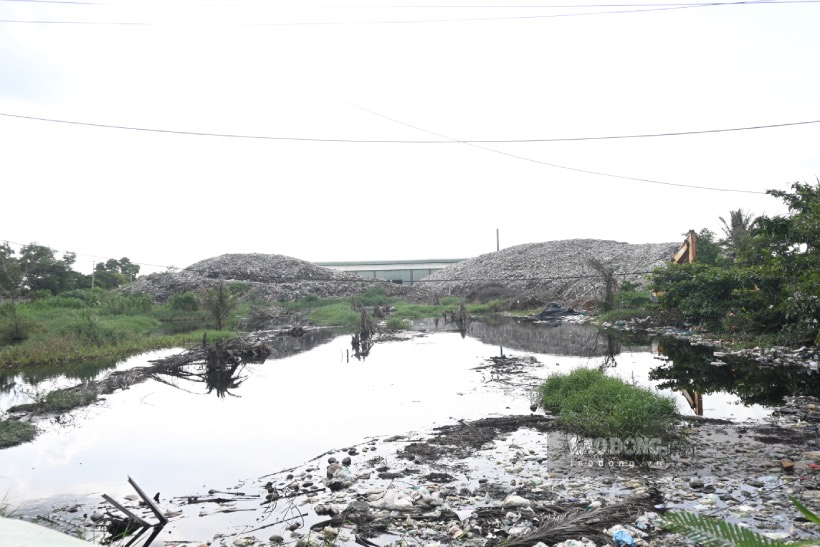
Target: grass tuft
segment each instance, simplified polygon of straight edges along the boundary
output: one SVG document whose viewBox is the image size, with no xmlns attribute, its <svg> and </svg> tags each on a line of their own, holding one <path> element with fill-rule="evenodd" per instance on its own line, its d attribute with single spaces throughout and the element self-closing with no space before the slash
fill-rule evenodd
<svg viewBox="0 0 820 547">
<path fill-rule="evenodd" d="M 561 418 L 562 422 L 572 430 L 585 435 L 599 437 L 656 437 L 667 438 L 672 436 L 679 416 L 675 402 L 671 397 L 660 395 L 648 389 L 631 385 L 617 378 L 609 377 L 599 370 L 579 368 L 566 375 L 553 375 L 547 378 L 541 389 L 542 405 L 548 410 Z"/>
<path fill-rule="evenodd" d="M 14 420 L 2 420 L 0 423 L 0 448 L 5 448 L 21 444 L 32 441 L 37 436 L 37 429 L 33 424 L 26 422 L 22 422 Z"/>
<path fill-rule="evenodd" d="M 386 327 L 391 330 L 407 330 L 411 328 L 411 324 L 407 320 L 397 317 L 390 317 L 386 323 Z"/>
</svg>

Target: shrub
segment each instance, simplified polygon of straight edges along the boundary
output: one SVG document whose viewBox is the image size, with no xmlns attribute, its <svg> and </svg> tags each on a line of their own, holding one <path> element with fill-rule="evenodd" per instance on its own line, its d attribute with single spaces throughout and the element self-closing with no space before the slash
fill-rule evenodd
<svg viewBox="0 0 820 547">
<path fill-rule="evenodd" d="M 192 292 L 186 291 L 187 292 L 174 293 L 169 299 L 167 303 L 169 308 L 175 311 L 194 312 L 199 310 L 199 301 L 196 295 Z"/>
<path fill-rule="evenodd" d="M 15 344 L 27 339 L 35 328 L 34 324 L 27 320 L 19 318 L 0 319 L 0 345 Z"/>
<path fill-rule="evenodd" d="M 149 313 L 153 307 L 153 302 L 151 298 L 146 295 L 121 295 L 108 293 L 101 302 L 100 313 L 107 315 L 135 315 Z"/>
</svg>

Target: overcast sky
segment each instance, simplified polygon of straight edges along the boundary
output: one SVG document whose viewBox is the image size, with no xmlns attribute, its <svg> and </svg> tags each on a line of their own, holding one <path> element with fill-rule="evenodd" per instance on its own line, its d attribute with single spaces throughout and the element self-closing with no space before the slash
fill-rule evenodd
<svg viewBox="0 0 820 547">
<path fill-rule="evenodd" d="M 249 0 L 61 3 L 0 0 L 0 114 L 0 239 L 78 252 L 78 270 L 89 272 L 94 261 L 125 256 L 144 264 L 180 267 L 227 252 L 278 253 L 312 261 L 466 258 L 495 250 L 497 228 L 502 246 L 569 238 L 597 238 L 635 243 L 681 241 L 689 228 L 719 230 L 718 218 L 739 207 L 756 214 L 782 214 L 781 201 L 761 193 L 820 176 L 820 123 L 744 131 L 663 137 L 553 142 L 464 143 L 455 141 L 543 140 L 712 130 L 820 120 L 820 3 L 805 2 L 687 7 L 633 2 L 502 1 L 426 2 L 423 8 L 401 0 L 278 3 Z M 266 137 L 254 139 L 131 130 L 33 120 L 8 115 L 156 130 Z M 593 174 L 588 171 L 667 183 L 661 184 Z M 749 192 L 704 191 L 687 185 Z"/>
</svg>

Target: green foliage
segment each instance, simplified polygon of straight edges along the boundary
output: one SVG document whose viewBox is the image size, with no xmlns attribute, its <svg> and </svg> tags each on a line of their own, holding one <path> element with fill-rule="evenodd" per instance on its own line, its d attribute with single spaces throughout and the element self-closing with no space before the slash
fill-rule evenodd
<svg viewBox="0 0 820 547">
<path fill-rule="evenodd" d="M 661 522 L 664 529 L 684 535 L 700 545 L 712 547 L 775 547 L 818 546 L 817 538 L 794 542 L 788 542 L 769 538 L 740 525 L 701 515 L 697 515 L 689 512 L 669 512 L 664 515 Z M 789 495 L 789 499 L 806 518 L 815 524 L 820 524 L 820 518 L 799 502 L 796 498 Z"/>
<path fill-rule="evenodd" d="M 653 288 L 663 293 L 662 302 L 667 309 L 675 309 L 681 312 L 687 321 L 704 325 L 714 330 L 762 332 L 767 332 L 782 326 L 784 322 L 783 299 L 783 274 L 776 266 L 718 267 L 700 263 L 677 265 L 669 263 L 665 268 L 657 268 L 651 276 Z"/>
<path fill-rule="evenodd" d="M 134 336 L 146 335 L 158 323 L 154 319 L 143 316 L 100 317 L 94 310 L 81 310 L 73 320 L 66 323 L 62 329 L 62 333 L 78 340 L 84 344 L 95 346 L 117 345 Z"/>
<path fill-rule="evenodd" d="M 686 340 L 666 338 L 661 341 L 660 351 L 670 358 L 665 365 L 652 368 L 649 373 L 649 379 L 657 384 L 657 389 L 671 391 L 691 390 L 706 395 L 713 393 L 726 393 L 736 396 L 742 405 L 760 405 L 768 407 L 779 405 L 786 396 L 803 395 L 813 395 L 820 392 L 820 377 L 803 367 L 761 367 L 741 359 L 735 359 L 729 356 L 724 358 L 729 366 L 711 366 L 714 359 L 712 348 L 693 346 Z"/>
<path fill-rule="evenodd" d="M 32 441 L 37 435 L 37 428 L 32 424 L 28 422 L 24 422 L 13 420 L 2 420 L 0 423 L 0 449 L 18 445 L 23 443 Z"/>
<path fill-rule="evenodd" d="M 506 310 L 506 302 L 502 300 L 497 299 L 481 304 L 468 304 L 465 306 L 468 313 L 478 315 L 489 313 L 497 313 Z M 459 305 L 454 305 L 449 307 L 457 308 Z"/>
<path fill-rule="evenodd" d="M 663 518 L 663 526 L 668 530 L 685 535 L 700 545 L 715 547 L 766 547 L 785 546 L 784 542 L 770 539 L 739 525 L 709 517 L 686 512 L 669 512 Z"/>
<path fill-rule="evenodd" d="M 54 255 L 56 251 L 51 248 L 34 243 L 21 247 L 19 259 L 20 267 L 24 275 L 27 289 L 32 291 L 41 290 L 49 290 L 53 295 L 75 287 L 77 279 L 71 267 L 75 261 L 76 257 L 73 253 L 65 253 L 61 259 L 56 259 Z"/>
<path fill-rule="evenodd" d="M 719 242 L 726 254 L 728 258 L 733 259 L 745 253 L 750 243 L 750 235 L 752 227 L 756 220 L 751 214 L 739 209 L 730 211 L 730 219 L 728 222 L 722 217 L 718 217 L 722 225 L 722 230 L 725 237 Z M 698 259 L 701 260 L 700 255 L 700 243 L 699 246 Z"/>
<path fill-rule="evenodd" d="M 0 312 L 0 345 L 15 344 L 19 343 L 29 338 L 36 327 L 32 322 L 20 317 L 15 318 L 9 317 L 7 318 L 4 313 Z M 6 309 L 7 305 L 2 307 Z"/>
<path fill-rule="evenodd" d="M 170 309 L 175 311 L 192 312 L 198 311 L 200 307 L 199 305 L 199 301 L 195 294 L 191 292 L 181 292 L 179 293 L 174 293 L 168 300 L 167 304 Z"/>
<path fill-rule="evenodd" d="M 308 318 L 313 322 L 319 325 L 332 326 L 337 326 L 354 331 L 360 320 L 361 316 L 360 312 L 353 310 L 349 301 L 345 300 L 343 301 L 336 300 L 327 302 L 321 306 L 316 308 L 308 314 Z"/>
<path fill-rule="evenodd" d="M 633 309 L 643 307 L 650 305 L 649 291 L 645 290 L 625 290 L 622 288 L 615 296 L 614 300 L 615 304 L 614 309 Z"/>
<path fill-rule="evenodd" d="M 652 275 L 653 290 L 664 293 L 663 302 L 666 309 L 679 311 L 687 321 L 704 325 L 716 331 L 729 333 L 780 334 L 792 344 L 817 343 L 820 332 L 820 253 L 817 243 L 820 239 L 820 182 L 813 184 L 794 183 L 790 192 L 772 191 L 767 192 L 784 200 L 789 209 L 789 216 L 760 217 L 752 221 L 751 216 L 740 210 L 732 212 L 729 223 L 723 220 L 727 255 L 736 257 L 734 264 L 725 261 L 712 265 L 701 263 L 659 268 Z"/>
<path fill-rule="evenodd" d="M 99 274 L 100 273 L 106 272 L 114 274 L 121 274 L 126 281 L 129 281 L 135 277 L 140 272 L 140 267 L 138 264 L 134 264 L 126 257 L 124 257 L 119 260 L 113 259 L 108 259 L 105 263 L 100 262 L 95 265 L 95 272 Z"/>
<path fill-rule="evenodd" d="M 356 296 L 356 300 L 357 304 L 368 307 L 379 306 L 386 306 L 394 304 L 398 299 L 394 297 L 390 297 L 384 294 L 383 290 L 377 287 L 373 287 Z"/>
<path fill-rule="evenodd" d="M 108 292 L 104 295 L 100 303 L 99 313 L 103 315 L 141 315 L 150 313 L 154 306 L 153 301 L 148 295 L 126 295 Z"/>
<path fill-rule="evenodd" d="M 95 288 L 97 287 L 107 289 L 113 289 L 125 285 L 129 281 L 129 277 L 122 274 L 103 270 L 94 272 L 93 277 L 93 284 Z"/>
<path fill-rule="evenodd" d="M 94 393 L 82 392 L 72 389 L 60 389 L 48 393 L 45 397 L 43 402 L 43 406 L 46 411 L 59 413 L 65 412 L 74 408 L 87 405 L 96 400 L 96 396 Z"/>
<path fill-rule="evenodd" d="M 714 265 L 723 261 L 722 251 L 720 246 L 715 239 L 715 234 L 707 228 L 703 228 L 698 234 L 697 245 L 697 261 L 702 263 Z"/>
<path fill-rule="evenodd" d="M 815 524 L 820 526 L 820 516 L 812 512 L 795 498 L 793 496 L 789 496 L 789 499 L 806 519 Z"/>
<path fill-rule="evenodd" d="M 398 317 L 390 317 L 386 323 L 386 327 L 391 330 L 408 330 L 411 326 L 406 320 Z"/>
<path fill-rule="evenodd" d="M 605 437 L 618 436 L 622 438 L 639 437 L 668 437 L 672 435 L 678 416 L 676 405 L 671 397 L 658 395 L 649 389 L 633 386 L 617 378 L 607 376 L 599 370 L 579 368 L 566 375 L 550 375 L 541 387 L 542 404 L 549 411 L 559 416 L 562 422 L 573 430 L 586 435 Z"/>
</svg>

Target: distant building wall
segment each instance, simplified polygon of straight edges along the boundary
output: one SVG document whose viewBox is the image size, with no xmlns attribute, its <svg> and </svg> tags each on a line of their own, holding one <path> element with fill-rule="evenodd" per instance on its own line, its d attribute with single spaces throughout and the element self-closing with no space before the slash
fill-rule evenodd
<svg viewBox="0 0 820 547">
<path fill-rule="evenodd" d="M 404 285 L 412 285 L 434 272 L 466 259 L 432 259 L 430 260 L 375 261 L 347 262 L 318 262 L 317 265 L 357 274 L 363 277 L 385 280 Z"/>
</svg>

